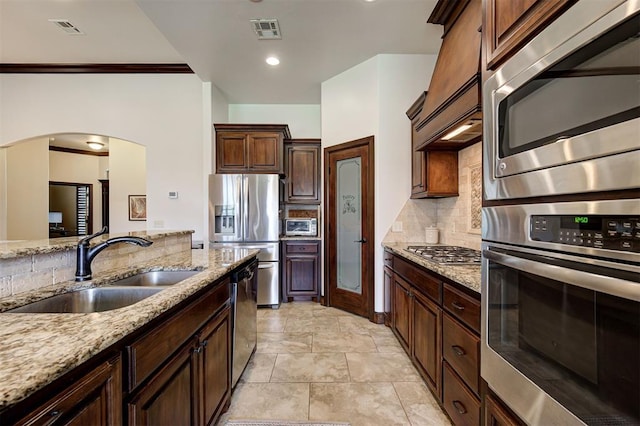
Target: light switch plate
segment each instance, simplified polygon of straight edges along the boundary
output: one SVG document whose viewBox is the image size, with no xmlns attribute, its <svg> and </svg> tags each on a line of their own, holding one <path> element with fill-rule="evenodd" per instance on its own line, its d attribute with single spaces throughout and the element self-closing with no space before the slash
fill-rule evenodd
<svg viewBox="0 0 640 426">
<path fill-rule="evenodd" d="M 168 198 L 173 199 L 177 199 L 178 197 L 178 192 L 176 191 L 169 191 L 168 196 Z"/>
</svg>

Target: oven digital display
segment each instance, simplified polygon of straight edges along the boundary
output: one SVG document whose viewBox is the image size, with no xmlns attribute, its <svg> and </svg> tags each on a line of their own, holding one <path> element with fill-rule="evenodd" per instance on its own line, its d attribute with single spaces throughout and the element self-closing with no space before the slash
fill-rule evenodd
<svg viewBox="0 0 640 426">
<path fill-rule="evenodd" d="M 565 228 L 585 230 L 602 230 L 602 217 L 592 216 L 561 216 L 561 228 Z"/>
</svg>

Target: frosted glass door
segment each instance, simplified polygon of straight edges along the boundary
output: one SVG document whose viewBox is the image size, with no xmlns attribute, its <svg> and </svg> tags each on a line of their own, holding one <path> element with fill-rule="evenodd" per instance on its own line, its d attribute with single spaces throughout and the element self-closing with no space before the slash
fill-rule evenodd
<svg viewBox="0 0 640 426">
<path fill-rule="evenodd" d="M 337 231 L 337 288 L 358 294 L 362 294 L 362 278 L 361 274 L 362 268 L 361 243 L 362 217 L 361 194 L 361 156 L 337 161 L 337 201 L 336 205 Z"/>
</svg>

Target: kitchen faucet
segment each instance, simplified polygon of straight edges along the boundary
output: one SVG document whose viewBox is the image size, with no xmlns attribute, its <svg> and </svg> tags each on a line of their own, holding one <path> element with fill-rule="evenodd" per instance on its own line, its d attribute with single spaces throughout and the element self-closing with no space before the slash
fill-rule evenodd
<svg viewBox="0 0 640 426">
<path fill-rule="evenodd" d="M 77 250 L 77 264 L 75 276 L 75 281 L 81 281 L 90 280 L 92 277 L 91 264 L 94 258 L 103 250 L 109 246 L 119 243 L 127 243 L 145 247 L 151 246 L 152 242 L 143 238 L 130 236 L 127 236 L 111 238 L 93 247 L 90 247 L 90 240 L 108 232 L 108 227 L 104 226 L 99 232 L 81 239 L 78 243 Z"/>
</svg>

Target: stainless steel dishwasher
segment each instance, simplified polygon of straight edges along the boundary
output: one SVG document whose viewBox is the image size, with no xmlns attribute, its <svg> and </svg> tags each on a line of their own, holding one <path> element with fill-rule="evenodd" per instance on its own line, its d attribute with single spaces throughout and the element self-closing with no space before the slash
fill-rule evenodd
<svg viewBox="0 0 640 426">
<path fill-rule="evenodd" d="M 256 349 L 257 339 L 257 289 L 258 279 L 257 277 L 258 261 L 256 260 L 246 267 L 241 269 L 232 275 L 232 289 L 231 301 L 233 314 L 232 321 L 232 388 L 235 388 L 237 381 L 242 374 L 249 360 Z"/>
</svg>

